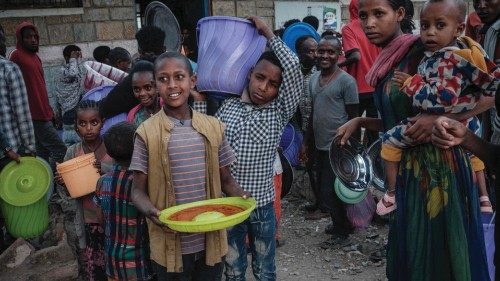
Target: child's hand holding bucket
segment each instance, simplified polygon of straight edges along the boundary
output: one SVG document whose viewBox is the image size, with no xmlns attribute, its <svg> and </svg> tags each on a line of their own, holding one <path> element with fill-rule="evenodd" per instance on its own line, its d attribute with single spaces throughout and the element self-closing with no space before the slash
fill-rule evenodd
<svg viewBox="0 0 500 281">
<path fill-rule="evenodd" d="M 101 163 L 100 161 L 96 159 L 94 163 L 94 167 L 98 170 L 99 174 L 101 174 Z"/>
<path fill-rule="evenodd" d="M 252 16 L 247 18 L 249 20 L 254 24 L 259 33 L 260 34 L 268 39 L 268 40 L 274 37 L 274 34 L 272 30 L 262 18 L 256 16 Z"/>
<path fill-rule="evenodd" d="M 64 181 L 62 177 L 57 170 L 57 168 L 54 174 L 54 181 L 58 184 L 62 186 L 65 186 Z M 61 163 L 56 162 L 56 165 L 58 165 Z"/>
</svg>

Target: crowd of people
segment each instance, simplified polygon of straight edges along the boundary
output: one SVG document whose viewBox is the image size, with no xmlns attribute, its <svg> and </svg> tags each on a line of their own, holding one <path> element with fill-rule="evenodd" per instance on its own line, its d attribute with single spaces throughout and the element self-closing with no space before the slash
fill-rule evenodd
<svg viewBox="0 0 500 281">
<path fill-rule="evenodd" d="M 153 26 L 144 26 L 136 34 L 138 52 L 132 56 L 125 48 L 100 46 L 93 51 L 94 60 L 129 73 L 102 101 L 83 100 L 85 73 L 82 50 L 74 44 L 62 49 L 64 61 L 57 83 L 53 108 L 49 103 L 41 60 L 38 55 L 40 37 L 35 25 L 24 21 L 16 29 L 17 46 L 7 59 L 5 33 L 0 29 L 0 169 L 23 156 L 36 156 L 47 160 L 55 171 L 56 164 L 90 153 L 94 154 L 100 177 L 95 192 L 75 199 L 70 197 L 62 177 L 55 172 L 56 187 L 51 199 L 61 209 L 68 243 L 78 261 L 79 278 L 83 280 L 222 280 L 246 280 L 249 253 L 255 280 L 276 280 L 276 248 L 284 243 L 280 230 L 281 163 L 277 147 L 285 127 L 290 121 L 304 136 L 300 156 L 316 201 L 306 207 L 306 220 L 332 218 L 325 231 L 330 237 L 321 247 L 341 246 L 355 230 L 345 206 L 332 187 L 336 177 L 330 162 L 329 151 L 335 137 L 343 147 L 352 136 L 368 146 L 381 138 L 387 191 L 377 205 L 376 212 L 390 217 L 386 275 L 389 280 L 490 280 L 481 217 L 481 213 L 493 213 L 494 190 L 486 188 L 493 185 L 500 161 L 500 117 L 493 107 L 499 109 L 500 59 L 500 0 L 473 0 L 476 13 L 466 16 L 466 4 L 461 0 L 428 0 L 420 13 L 420 35 L 413 35 L 413 4 L 408 0 L 352 0 L 349 5 L 350 21 L 338 32 L 326 30 L 318 42 L 312 35 L 297 38 L 294 53 L 280 38 L 284 30 L 274 31 L 259 17 L 248 18 L 267 42 L 266 49 L 248 75 L 247 85 L 239 97 L 230 97 L 212 109 L 207 95 L 196 91 L 197 77 L 193 62 L 180 53 L 165 50 L 163 30 Z M 228 229 L 203 233 L 180 233 L 168 228 L 159 218 L 160 211 L 173 206 L 223 196 L 253 197 L 258 205 L 247 220 Z M 120 113 L 127 113 L 127 122 L 118 123 L 102 134 L 104 120 Z M 318 29 L 318 19 L 308 15 L 303 21 Z M 1 231 L 1 246 L 8 244 Z M 285 27 L 301 20 L 289 20 Z"/>
</svg>

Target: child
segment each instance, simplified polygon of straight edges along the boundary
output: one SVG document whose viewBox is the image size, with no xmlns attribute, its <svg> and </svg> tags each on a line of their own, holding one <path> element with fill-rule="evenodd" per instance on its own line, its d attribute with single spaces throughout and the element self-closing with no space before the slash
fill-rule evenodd
<svg viewBox="0 0 500 281">
<path fill-rule="evenodd" d="M 68 206 L 70 214 L 69 217 L 65 217 L 65 228 L 73 238 L 68 237 L 68 241 L 77 251 L 80 270 L 80 274 L 84 275 L 87 280 L 106 280 L 106 275 L 104 265 L 104 233 L 99 223 L 97 216 L 97 208 L 93 200 L 94 193 L 76 199 L 76 202 L 69 198 L 66 190 L 58 186 L 58 192 L 61 197 L 73 203 Z M 76 110 L 75 130 L 78 134 L 82 141 L 69 147 L 63 161 L 66 161 L 85 154 L 94 153 L 96 160 L 96 165 L 100 170 L 101 174 L 108 172 L 112 169 L 113 162 L 112 158 L 108 155 L 102 139 L 100 133 L 103 124 L 103 120 L 99 113 L 99 106 L 97 102 L 89 100 L 84 100 L 77 105 Z M 64 185 L 63 179 L 58 174 L 55 179 L 59 184 Z"/>
<path fill-rule="evenodd" d="M 134 107 L 129 113 L 127 117 L 127 121 L 136 125 L 137 126 L 156 113 L 161 109 L 160 100 L 155 84 L 154 77 L 154 65 L 148 61 L 139 61 L 134 66 L 130 74 L 132 78 L 132 89 L 135 96 L 140 102 L 140 104 Z"/>
<path fill-rule="evenodd" d="M 111 50 L 111 47 L 102 45 L 97 47 L 93 50 L 93 56 L 95 60 L 95 61 L 109 65 L 109 59 L 108 57 Z"/>
<path fill-rule="evenodd" d="M 307 146 L 309 139 L 314 138 L 316 148 L 318 152 L 317 157 L 318 168 L 319 207 L 322 211 L 330 213 L 333 224 L 328 226 L 325 232 L 333 235 L 333 239 L 325 244 L 338 243 L 347 238 L 352 231 L 352 226 L 347 217 L 343 202 L 338 197 L 332 188 L 335 180 L 335 176 L 330 163 L 329 155 L 330 145 L 339 127 L 351 119 L 357 117 L 359 100 L 356 81 L 346 72 L 339 68 L 337 62 L 341 52 L 342 46 L 339 38 L 329 35 L 320 40 L 316 54 L 316 58 L 321 71 L 313 74 L 310 81 L 310 88 L 312 103 L 311 119 L 302 150 L 303 155 L 308 150 Z"/>
<path fill-rule="evenodd" d="M 138 212 L 131 200 L 131 195 L 133 172 L 128 169 L 132 157 L 134 142 L 134 136 L 136 128 L 133 124 L 122 122 L 111 127 L 104 135 L 104 144 L 108 153 L 115 161 L 114 169 L 100 178 L 97 184 L 95 200 L 97 205 L 100 209 L 99 215 L 101 219 L 105 235 L 106 271 L 109 280 L 150 280 L 149 250 L 146 221 L 144 216 Z"/>
<path fill-rule="evenodd" d="M 115 47 L 109 52 L 108 56 L 110 65 L 113 67 L 117 68 L 127 73 L 129 69 L 131 64 L 131 56 L 129 52 L 125 49 L 120 47 Z"/>
<path fill-rule="evenodd" d="M 462 0 L 437 0 L 427 2 L 423 9 L 420 17 L 421 31 L 421 38 L 426 50 L 426 57 L 420 62 L 417 73 L 413 77 L 401 72 L 395 72 L 395 82 L 403 85 L 401 90 L 413 99 L 413 106 L 420 111 L 434 114 L 459 113 L 471 110 L 475 107 L 479 99 L 478 91 L 484 96 L 493 96 L 499 84 L 500 72 L 486 57 L 485 53 L 478 44 L 467 37 L 458 38 L 464 29 L 466 6 Z M 405 134 L 409 121 L 404 121 L 399 125 L 388 131 L 384 135 L 381 155 L 385 163 L 387 192 L 377 206 L 377 213 L 381 215 L 389 213 L 396 209 L 395 199 L 396 179 L 402 149 L 417 144 Z M 478 128 L 478 120 L 474 117 L 465 121 L 470 128 Z"/>
<path fill-rule="evenodd" d="M 249 74 L 249 82 L 241 97 L 227 99 L 216 115 L 226 126 L 225 131 L 230 145 L 236 152 L 237 161 L 231 166 L 231 173 L 244 190 L 252 193 L 257 202 L 257 207 L 246 221 L 228 230 L 229 245 L 230 249 L 225 259 L 226 271 L 225 269 L 226 280 L 244 280 L 247 266 L 247 250 L 245 246 L 245 240 L 248 233 L 250 242 L 250 248 L 253 258 L 252 268 L 255 276 L 260 280 L 276 280 L 275 254 L 276 244 L 275 238 L 276 218 L 272 203 L 276 200 L 273 182 L 273 167 L 276 157 L 276 151 L 284 128 L 295 112 L 297 108 L 303 89 L 303 77 L 297 56 L 277 37 L 273 33 L 263 20 L 257 17 L 250 17 L 256 28 L 260 33 L 267 38 L 270 50 L 263 53 L 253 69 Z"/>
<path fill-rule="evenodd" d="M 61 76 L 56 86 L 55 96 L 56 102 L 55 114 L 62 121 L 63 127 L 63 142 L 68 146 L 80 141 L 80 140 L 74 129 L 75 112 L 75 108 L 84 93 L 84 89 L 82 81 L 85 75 L 85 69 L 82 63 L 82 56 L 81 49 L 75 45 L 68 45 L 63 50 L 63 54 L 65 62 L 61 69 Z"/>
<path fill-rule="evenodd" d="M 180 204 L 221 197 L 223 192 L 228 196 L 241 196 L 245 198 L 250 195 L 240 188 L 230 174 L 229 166 L 234 160 L 234 155 L 224 136 L 224 125 L 216 119 L 190 109 L 187 102 L 191 91 L 194 87 L 196 80 L 188 59 L 177 52 L 168 52 L 159 56 L 155 62 L 155 72 L 156 86 L 165 104 L 160 111 L 142 123 L 137 130 L 132 161 L 130 169 L 134 171 L 132 198 L 135 205 L 148 219 L 152 265 L 158 281 L 167 280 L 220 280 L 222 273 L 222 259 L 227 251 L 226 230 L 195 234 L 177 233 L 169 230 L 159 219 L 160 210 Z"/>
</svg>

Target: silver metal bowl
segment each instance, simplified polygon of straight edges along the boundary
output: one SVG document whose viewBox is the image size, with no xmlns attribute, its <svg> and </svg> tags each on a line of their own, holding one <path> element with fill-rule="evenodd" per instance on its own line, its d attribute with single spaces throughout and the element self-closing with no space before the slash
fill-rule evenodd
<svg viewBox="0 0 500 281">
<path fill-rule="evenodd" d="M 367 153 L 371 161 L 373 173 L 372 178 L 372 185 L 377 189 L 383 192 L 386 192 L 387 188 L 386 189 L 384 178 L 385 180 L 385 173 L 383 160 L 380 155 L 382 144 L 381 138 L 368 147 Z"/>
<path fill-rule="evenodd" d="M 363 191 L 367 189 L 371 181 L 373 172 L 372 171 L 372 165 L 364 146 L 351 137 L 344 146 L 340 146 L 340 137 L 335 137 L 331 143 L 329 155 L 330 155 L 330 161 L 333 171 L 342 183 L 349 188 L 355 191 Z"/>
</svg>

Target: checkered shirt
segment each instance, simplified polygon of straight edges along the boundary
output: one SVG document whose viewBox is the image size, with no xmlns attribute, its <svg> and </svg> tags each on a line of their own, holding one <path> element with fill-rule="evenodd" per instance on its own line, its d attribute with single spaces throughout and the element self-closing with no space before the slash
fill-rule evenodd
<svg viewBox="0 0 500 281">
<path fill-rule="evenodd" d="M 8 144 L 14 151 L 19 152 L 20 147 L 24 147 L 25 152 L 35 152 L 35 138 L 25 85 L 22 74 L 18 66 L 14 63 L 0 56 L 0 131 L 2 131 Z M 0 153 L 0 158 L 4 157 L 3 153 Z"/>
<path fill-rule="evenodd" d="M 282 81 L 277 98 L 267 105 L 260 107 L 244 102 L 239 98 L 233 98 L 226 100 L 219 110 L 216 115 L 226 126 L 226 136 L 238 160 L 231 165 L 231 171 L 234 178 L 245 191 L 249 191 L 257 201 L 257 206 L 260 207 L 274 201 L 275 197 L 273 182 L 273 166 L 276 155 L 276 151 L 284 128 L 296 110 L 303 90 L 303 77 L 298 59 L 279 38 L 275 37 L 269 41 L 269 47 L 277 56 L 284 70 L 282 74 Z"/>
</svg>

